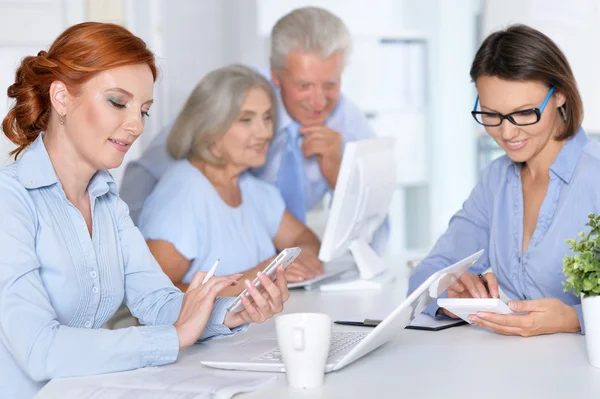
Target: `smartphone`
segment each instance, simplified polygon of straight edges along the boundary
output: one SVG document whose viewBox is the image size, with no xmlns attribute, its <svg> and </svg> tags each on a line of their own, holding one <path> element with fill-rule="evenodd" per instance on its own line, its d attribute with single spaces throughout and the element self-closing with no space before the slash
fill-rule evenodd
<svg viewBox="0 0 600 399">
<path fill-rule="evenodd" d="M 286 268 L 293 262 L 300 253 L 301 249 L 297 247 L 292 248 L 286 248 L 262 271 L 272 280 L 274 280 L 276 276 L 276 268 L 281 265 Z M 250 297 L 250 293 L 245 288 L 244 290 L 227 309 L 228 312 L 238 312 L 244 309 L 243 303 L 241 302 L 242 296 Z M 262 284 L 257 277 L 252 283 L 256 288 L 261 289 Z"/>
</svg>

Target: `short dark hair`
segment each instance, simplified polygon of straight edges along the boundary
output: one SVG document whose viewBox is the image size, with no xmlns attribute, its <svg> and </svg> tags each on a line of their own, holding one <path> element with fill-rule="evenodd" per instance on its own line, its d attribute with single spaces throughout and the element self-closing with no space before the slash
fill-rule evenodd
<svg viewBox="0 0 600 399">
<path fill-rule="evenodd" d="M 583 120 L 583 106 L 580 94 L 571 68 L 564 54 L 550 38 L 541 32 L 525 25 L 517 24 L 491 34 L 485 39 L 477 52 L 471 67 L 470 76 L 474 83 L 481 76 L 492 76 L 507 80 L 518 81 L 540 81 L 562 93 L 566 98 L 564 106 L 566 118 L 566 129 L 556 140 L 565 140 L 575 135 Z"/>
</svg>

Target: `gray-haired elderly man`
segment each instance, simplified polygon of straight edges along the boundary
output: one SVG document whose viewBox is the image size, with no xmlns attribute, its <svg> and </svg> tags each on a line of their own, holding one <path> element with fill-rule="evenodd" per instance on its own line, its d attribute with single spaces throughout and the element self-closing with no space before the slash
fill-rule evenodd
<svg viewBox="0 0 600 399">
<path fill-rule="evenodd" d="M 323 8 L 306 7 L 297 9 L 282 17 L 273 28 L 271 36 L 270 77 L 275 88 L 278 102 L 278 120 L 265 165 L 252 171 L 255 175 L 277 186 L 280 190 L 289 211 L 303 223 L 306 219 L 306 212 L 319 203 L 327 192 L 335 189 L 345 142 L 374 137 L 374 133 L 361 110 L 341 93 L 341 77 L 351 44 L 349 31 L 341 19 Z M 125 172 L 120 195 L 129 205 L 131 216 L 136 224 L 144 201 L 171 162 L 165 148 L 169 128 L 157 136 L 140 159 L 129 164 Z M 376 245 L 380 250 L 388 235 L 387 222 L 376 236 Z"/>
</svg>

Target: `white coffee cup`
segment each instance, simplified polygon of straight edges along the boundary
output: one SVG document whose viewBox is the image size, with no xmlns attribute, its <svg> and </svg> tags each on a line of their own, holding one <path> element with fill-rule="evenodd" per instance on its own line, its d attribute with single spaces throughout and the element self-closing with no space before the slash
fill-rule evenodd
<svg viewBox="0 0 600 399">
<path fill-rule="evenodd" d="M 316 388 L 323 384 L 326 360 L 328 356 L 331 338 L 331 319 L 328 315 L 320 313 L 296 313 L 278 316 L 275 320 L 278 344 L 285 367 L 289 386 L 293 388 Z"/>
</svg>

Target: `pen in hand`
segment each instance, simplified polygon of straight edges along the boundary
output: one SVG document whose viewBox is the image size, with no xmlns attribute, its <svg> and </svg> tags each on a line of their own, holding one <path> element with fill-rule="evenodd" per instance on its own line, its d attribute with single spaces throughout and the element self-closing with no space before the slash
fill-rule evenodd
<svg viewBox="0 0 600 399">
<path fill-rule="evenodd" d="M 213 276 L 220 261 L 220 259 L 217 259 L 206 275 L 202 282 L 202 286 L 204 284 Z"/>
<path fill-rule="evenodd" d="M 488 283 L 486 278 L 480 273 L 478 276 L 479 280 L 481 281 L 485 288 L 487 292 L 489 297 L 492 298 L 493 298 L 489 289 Z"/>
</svg>

